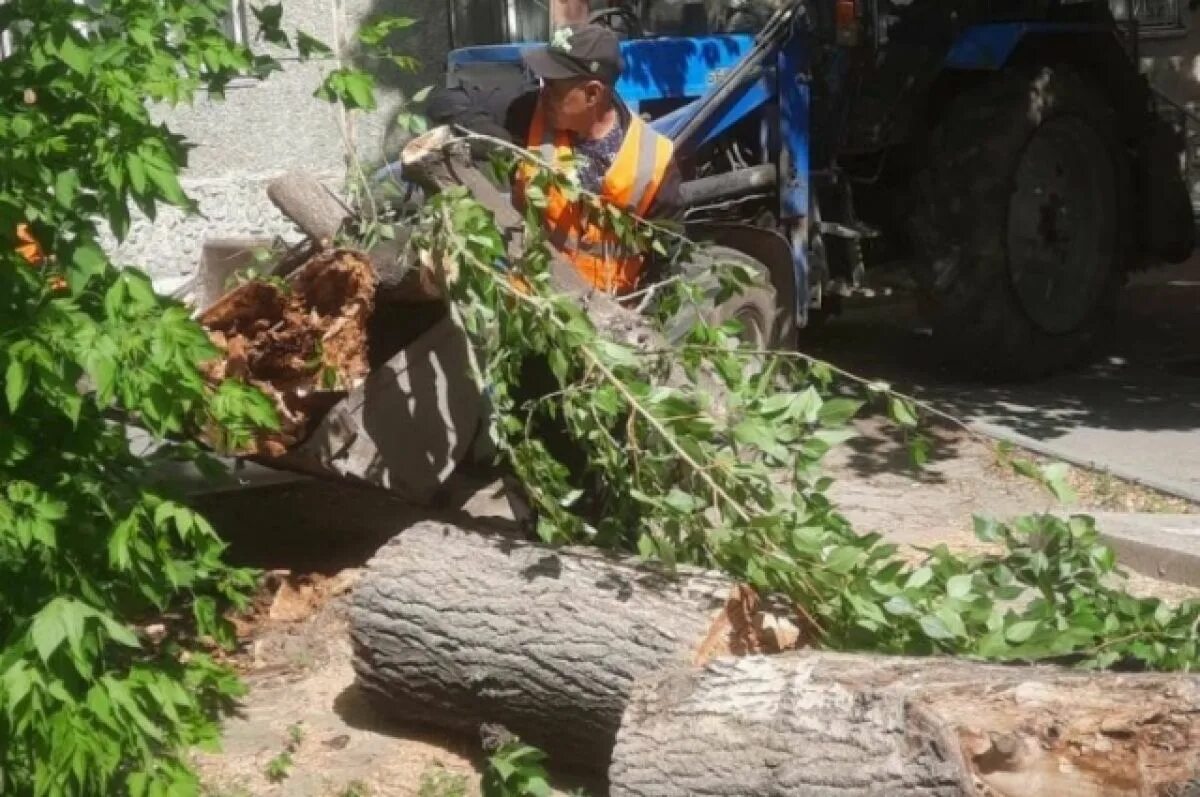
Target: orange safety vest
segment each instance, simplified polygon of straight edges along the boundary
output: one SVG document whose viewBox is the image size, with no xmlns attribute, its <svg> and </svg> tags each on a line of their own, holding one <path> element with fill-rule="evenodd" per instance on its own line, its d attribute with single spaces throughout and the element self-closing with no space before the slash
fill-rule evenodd
<svg viewBox="0 0 1200 797">
<path fill-rule="evenodd" d="M 644 256 L 626 251 L 616 235 L 592 222 L 587 204 L 582 199 L 571 203 L 558 189 L 548 191 L 542 222 L 549 240 L 579 271 L 588 283 L 609 293 L 627 293 L 635 288 L 644 265 Z M 635 114 L 631 114 L 629 128 L 614 161 L 604 178 L 599 194 L 608 203 L 642 218 L 647 214 L 663 183 L 673 156 L 673 143 L 656 132 Z M 569 133 L 552 131 L 539 99 L 528 136 L 528 147 L 538 151 L 543 160 L 555 165 L 574 155 Z M 537 166 L 524 163 L 518 170 L 514 186 L 514 202 L 523 210 L 525 190 Z"/>
<path fill-rule="evenodd" d="M 22 223 L 18 225 L 17 230 L 18 245 L 16 249 L 17 253 L 31 265 L 40 265 L 45 259 L 44 253 L 39 243 L 33 236 L 28 226 Z"/>
</svg>

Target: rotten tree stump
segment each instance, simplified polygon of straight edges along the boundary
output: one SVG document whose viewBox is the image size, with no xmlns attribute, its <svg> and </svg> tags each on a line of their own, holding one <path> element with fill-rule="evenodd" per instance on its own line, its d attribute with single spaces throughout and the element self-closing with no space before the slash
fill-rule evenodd
<svg viewBox="0 0 1200 797">
<path fill-rule="evenodd" d="M 369 370 L 367 326 L 374 308 L 375 277 L 369 261 L 360 254 L 345 250 L 332 250 L 318 254 L 286 279 L 251 280 L 233 289 L 200 314 L 199 321 L 223 356 L 203 366 L 204 374 L 213 382 L 237 377 L 262 389 L 274 402 L 283 424 L 279 433 L 261 434 L 251 449 L 228 452 L 243 455 L 278 456 L 304 438 L 311 427 L 336 402 L 365 379 Z"/>
</svg>

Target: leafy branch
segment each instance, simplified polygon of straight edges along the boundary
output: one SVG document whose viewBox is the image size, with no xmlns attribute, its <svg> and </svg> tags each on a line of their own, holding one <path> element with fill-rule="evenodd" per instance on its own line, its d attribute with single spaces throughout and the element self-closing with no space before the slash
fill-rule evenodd
<svg viewBox="0 0 1200 797">
<path fill-rule="evenodd" d="M 647 351 L 602 336 L 574 298 L 556 292 L 549 274 L 550 255 L 535 223 L 526 224 L 528 249 L 512 263 L 490 213 L 463 191 L 448 191 L 432 198 L 417 218 L 413 245 L 447 267 L 447 286 L 466 327 L 480 349 L 496 414 L 493 435 L 505 461 L 525 486 L 538 513 L 538 532 L 547 542 L 589 544 L 638 552 L 648 558 L 716 567 L 763 592 L 789 598 L 814 640 L 834 648 L 913 654 L 945 653 L 1001 660 L 1059 660 L 1100 667 L 1120 662 L 1145 667 L 1186 669 L 1195 666 L 1200 603 L 1169 607 L 1160 601 L 1136 599 L 1107 584 L 1120 571 L 1089 519 L 1041 515 L 1002 525 L 980 520 L 976 533 L 994 549 L 979 556 L 959 556 L 940 545 L 912 564 L 877 535 L 858 535 L 830 503 L 819 463 L 827 451 L 854 433 L 847 424 L 873 394 L 886 396 L 894 421 L 915 427 L 916 413 L 888 388 L 859 379 L 801 354 L 741 349 L 736 327 L 714 328 L 697 317 L 686 339 L 667 349 Z M 663 324 L 679 307 L 704 301 L 689 278 L 667 285 L 651 309 Z M 542 162 L 530 194 L 535 205 L 564 177 Z M 833 394 L 835 375 L 866 389 L 861 400 Z M 658 231 L 641 229 L 631 240 L 641 242 Z"/>
</svg>

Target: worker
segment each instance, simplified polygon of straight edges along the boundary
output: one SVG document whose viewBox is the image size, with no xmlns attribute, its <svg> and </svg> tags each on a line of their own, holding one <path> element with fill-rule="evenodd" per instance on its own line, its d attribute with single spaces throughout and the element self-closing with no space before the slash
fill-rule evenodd
<svg viewBox="0 0 1200 797">
<path fill-rule="evenodd" d="M 522 94 L 507 105 L 502 124 L 464 89 L 443 89 L 431 98 L 426 110 L 434 124 L 451 123 L 528 147 L 553 164 L 572 156 L 580 166 L 578 177 L 583 189 L 628 212 L 649 220 L 673 218 L 680 208 L 680 176 L 670 141 L 654 131 L 622 102 L 614 90 L 623 67 L 619 42 L 614 32 L 598 24 L 559 28 L 550 44 L 525 52 L 524 64 L 540 82 L 540 88 Z M 570 202 L 560 191 L 551 190 L 541 218 L 550 242 L 575 266 L 590 285 L 618 296 L 636 289 L 647 268 L 647 253 L 627 251 L 616 236 L 593 222 L 586 197 Z M 514 204 L 523 209 L 526 188 L 537 167 L 527 163 L 517 168 L 513 188 Z"/>
</svg>

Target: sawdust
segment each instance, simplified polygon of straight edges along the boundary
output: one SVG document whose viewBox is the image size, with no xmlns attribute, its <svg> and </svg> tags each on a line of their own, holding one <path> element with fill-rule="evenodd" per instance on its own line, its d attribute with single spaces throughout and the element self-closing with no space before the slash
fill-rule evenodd
<svg viewBox="0 0 1200 797">
<path fill-rule="evenodd" d="M 315 255 L 286 280 L 252 281 L 236 287 L 200 314 L 199 320 L 223 356 L 203 365 L 203 373 L 213 384 L 226 379 L 241 379 L 261 389 L 272 400 L 282 421 L 278 433 L 263 433 L 249 446 L 226 452 L 238 455 L 276 457 L 303 440 L 312 428 L 336 402 L 365 379 L 369 371 L 367 326 L 374 309 L 376 274 L 366 256 L 350 250 L 332 250 Z"/>
</svg>

